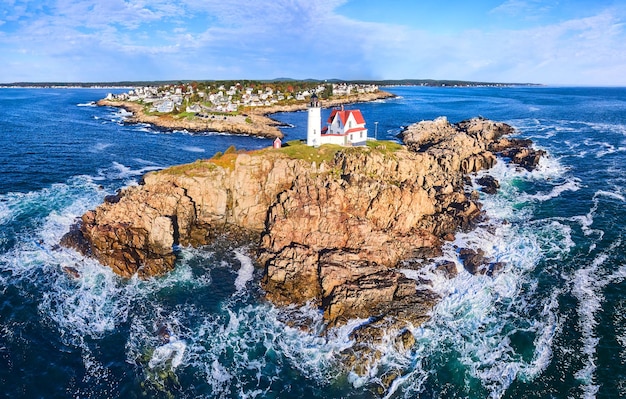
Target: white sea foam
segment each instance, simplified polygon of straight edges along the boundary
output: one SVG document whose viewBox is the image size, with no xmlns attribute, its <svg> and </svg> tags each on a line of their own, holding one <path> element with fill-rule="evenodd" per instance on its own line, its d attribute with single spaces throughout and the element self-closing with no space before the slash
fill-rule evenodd
<svg viewBox="0 0 626 399">
<path fill-rule="evenodd" d="M 186 344 L 184 340 L 181 340 L 174 336 L 172 336 L 167 343 L 156 348 L 148 364 L 149 368 L 162 367 L 169 365 L 172 371 L 182 364 L 186 348 Z"/>
<path fill-rule="evenodd" d="M 191 146 L 182 146 L 181 149 L 188 152 L 198 153 L 202 153 L 205 152 L 205 149 L 199 147 Z"/>
<path fill-rule="evenodd" d="M 431 320 L 413 331 L 417 341 L 409 372 L 395 381 L 387 396 L 394 397 L 401 388 L 404 397 L 418 396 L 423 392 L 426 382 L 433 379 L 429 362 L 444 357 L 459 361 L 454 373 L 466 373 L 458 378 L 469 384 L 472 379 L 477 379 L 490 397 L 502 397 L 515 379 L 533 379 L 542 373 L 551 363 L 554 339 L 559 333 L 562 323 L 558 315 L 558 299 L 562 292 L 559 288 L 553 289 L 548 297 L 536 294 L 538 282 L 532 277 L 538 264 L 548 259 L 561 260 L 575 245 L 571 236 L 571 227 L 561 221 L 548 219 L 529 221 L 532 215 L 526 208 L 518 209 L 524 200 L 513 182 L 517 180 L 547 180 L 549 176 L 561 179 L 567 170 L 556 160 L 537 172 L 528 172 L 499 162 L 488 172 L 500 181 L 502 188 L 496 195 L 484 195 L 482 201 L 489 220 L 470 233 L 457 233 L 455 240 L 443 246 L 443 255 L 435 262 L 450 261 L 454 263 L 459 274 L 451 280 L 436 272 L 432 266 L 416 272 L 420 278 L 429 282 L 442 299 L 434 308 Z M 465 271 L 459 258 L 458 248 L 469 248 L 482 251 L 492 262 L 503 262 L 504 266 L 494 277 L 472 275 Z M 522 359 L 513 343 L 517 334 L 533 336 L 533 358 Z M 544 266 L 543 273 L 558 275 L 559 271 L 553 266 Z M 535 316 L 529 317 L 529 308 L 537 309 Z M 468 385 L 465 392 L 476 392 Z M 443 383 L 432 381 L 430 385 Z M 503 224 L 503 219 L 512 222 Z"/>
<path fill-rule="evenodd" d="M 101 152 L 114 145 L 111 143 L 96 143 L 91 149 L 90 151 L 93 152 Z"/>
<path fill-rule="evenodd" d="M 112 167 L 105 169 L 101 169 L 99 172 L 100 178 L 103 178 L 107 180 L 123 180 L 126 185 L 136 184 L 133 178 L 140 176 L 148 172 L 162 169 L 162 167 L 153 164 L 145 166 L 141 168 L 135 169 L 117 162 L 113 162 Z"/>
<path fill-rule="evenodd" d="M 578 223 L 581 227 L 581 229 L 586 236 L 597 235 L 597 241 L 602 240 L 605 232 L 599 229 L 594 229 L 591 227 L 594 222 L 594 218 L 599 206 L 601 198 L 608 198 L 612 200 L 617 200 L 622 202 L 626 202 L 626 197 L 620 193 L 603 190 L 599 190 L 594 193 L 594 195 L 592 199 L 593 205 L 587 214 L 574 216 L 570 218 L 570 220 Z M 595 243 L 591 249 L 592 251 L 595 247 Z"/>
<path fill-rule="evenodd" d="M 599 340 L 595 334 L 595 329 L 597 322 L 595 315 L 600 308 L 603 298 L 594 285 L 595 285 L 597 266 L 578 270 L 575 274 L 574 281 L 573 294 L 577 297 L 579 304 L 577 311 L 580 319 L 578 327 L 582 334 L 583 347 L 582 352 L 584 364 L 583 368 L 576 372 L 575 377 L 581 381 L 584 385 L 583 390 L 585 398 L 594 398 L 599 388 L 595 383 L 595 378 L 594 374 L 596 369 L 595 356 L 596 350 Z"/>
<path fill-rule="evenodd" d="M 546 243 L 564 241 L 569 243 L 557 245 L 558 250 L 566 252 L 571 243 L 567 226 L 547 221 L 539 225 L 531 226 L 501 225 L 497 223 L 470 233 L 458 233 L 455 242 L 445 245 L 443 259 L 454 261 L 458 269 L 462 269 L 456 248 L 465 247 L 482 250 L 495 261 L 506 262 L 504 269 L 494 277 L 474 276 L 463 270 L 453 279 L 448 279 L 428 268 L 422 270 L 423 278 L 430 281 L 434 290 L 444 298 L 434 307 L 432 320 L 413 331 L 418 341 L 410 371 L 394 383 L 392 389 L 402 389 L 406 397 L 421 392 L 424 384 L 430 377 L 431 369 L 421 363 L 438 356 L 442 351 L 448 355 L 457 358 L 470 377 L 479 379 L 492 397 L 501 397 L 516 378 L 532 379 L 544 371 L 551 361 L 553 340 L 558 333 L 561 323 L 557 315 L 559 290 L 554 290 L 549 298 L 533 297 L 534 283 L 529 278 L 539 261 L 555 249 L 546 248 Z M 511 340 L 515 333 L 535 335 L 533 357 L 528 361 L 522 361 L 511 344 Z M 528 318 L 526 308 L 540 306 L 541 310 L 536 317 Z M 545 234 L 535 235 L 536 228 L 545 229 Z"/>
<path fill-rule="evenodd" d="M 228 308 L 227 315 L 200 315 L 203 321 L 188 339 L 188 364 L 201 372 L 205 381 L 212 387 L 212 397 L 232 397 L 231 392 L 236 389 L 238 396 L 246 397 L 261 396 L 282 386 L 280 372 L 284 361 L 307 378 L 323 383 L 328 383 L 334 378 L 333 369 L 334 354 L 342 348 L 314 333 L 309 333 L 296 328 L 289 327 L 278 320 L 282 313 L 275 308 L 265 305 L 250 305 L 237 310 Z M 291 308 L 295 312 L 302 312 L 307 317 L 313 317 L 313 323 L 321 326 L 321 316 L 313 310 Z M 261 388 L 249 377 L 257 379 L 267 379 L 266 388 Z"/>
<path fill-rule="evenodd" d="M 79 107 L 95 107 L 97 106 L 96 102 L 92 101 L 85 103 L 80 103 L 76 105 Z"/>
<path fill-rule="evenodd" d="M 133 113 L 120 108 L 121 109 L 117 109 L 109 114 L 109 120 L 113 122 L 116 122 L 120 124 L 127 118 L 132 116 L 134 114 Z"/>
<path fill-rule="evenodd" d="M 585 122 L 579 122 L 587 127 L 595 131 L 600 132 L 612 132 L 621 134 L 626 136 L 626 125 L 622 124 L 603 123 Z"/>
<path fill-rule="evenodd" d="M 594 195 L 594 199 L 597 197 L 601 196 L 618 200 L 622 202 L 626 202 L 626 197 L 620 193 L 616 192 L 612 192 L 603 190 L 598 190 Z"/>
<path fill-rule="evenodd" d="M 571 191 L 573 192 L 578 191 L 581 187 L 580 180 L 575 178 L 571 178 L 564 183 L 556 185 L 548 192 L 542 192 L 535 194 L 530 195 L 526 194 L 521 196 L 524 200 L 533 201 L 538 201 L 542 202 L 550 200 L 550 199 L 559 197 L 563 193 L 567 191 Z"/>
<path fill-rule="evenodd" d="M 583 398 L 595 398 L 600 388 L 596 381 L 596 352 L 600 339 L 596 334 L 596 329 L 598 325 L 597 314 L 601 311 L 604 300 L 603 290 L 609 285 L 626 278 L 626 267 L 623 266 L 608 275 L 602 266 L 611 258 L 613 252 L 621 246 L 621 239 L 612 243 L 607 250 L 596 255 L 590 265 L 575 271 L 572 277 L 572 293 L 578 300 L 577 312 L 579 317 L 578 328 L 581 334 L 582 347 L 580 351 L 582 356 L 583 367 L 575 373 L 575 377 L 583 383 Z"/>
<path fill-rule="evenodd" d="M 241 267 L 239 268 L 237 277 L 234 284 L 238 292 L 244 291 L 248 282 L 252 280 L 254 271 L 254 267 L 252 261 L 252 259 L 243 253 L 242 249 L 234 251 L 235 256 L 240 263 L 241 263 Z"/>
<path fill-rule="evenodd" d="M 8 222 L 11 216 L 11 212 L 7 203 L 7 199 L 5 195 L 0 195 L 0 225 L 2 225 Z"/>
<path fill-rule="evenodd" d="M 623 363 L 626 363 L 626 299 L 620 298 L 615 306 L 614 319 L 613 325 L 616 331 L 616 337 L 617 341 L 621 348 L 620 353 L 620 357 Z"/>
</svg>

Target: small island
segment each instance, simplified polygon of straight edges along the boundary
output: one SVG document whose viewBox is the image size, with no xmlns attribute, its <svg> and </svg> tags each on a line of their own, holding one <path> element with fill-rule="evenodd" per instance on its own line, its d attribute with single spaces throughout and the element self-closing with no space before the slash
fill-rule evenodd
<svg viewBox="0 0 626 399">
<path fill-rule="evenodd" d="M 154 86 L 137 87 L 130 91 L 116 95 L 111 94 L 96 103 L 101 106 L 121 107 L 134 115 L 127 119 L 127 123 L 145 123 L 168 130 L 186 130 L 192 132 L 214 131 L 270 138 L 283 138 L 279 127 L 281 123 L 267 116 L 279 112 L 292 112 L 306 109 L 312 95 L 318 96 L 326 107 L 333 107 L 351 103 L 365 102 L 393 97 L 393 94 L 380 90 L 376 84 L 329 83 L 286 81 L 287 82 L 225 81 L 223 82 L 195 82 Z"/>
<path fill-rule="evenodd" d="M 459 248 L 459 264 L 435 260 L 446 241 L 453 240 L 457 231 L 472 229 L 482 216 L 479 189 L 487 196 L 498 189 L 498 182 L 487 176 L 476 182 L 484 188 L 469 187 L 469 174 L 491 168 L 498 158 L 529 170 L 536 166 L 544 151 L 533 149 L 531 141 L 505 137 L 516 132 L 511 126 L 479 117 L 452 124 L 444 117 L 431 121 L 422 121 L 407 127 L 401 135 L 404 145 L 395 142 L 370 140 L 363 146 L 351 147 L 329 144 L 314 147 L 299 141 L 286 142 L 283 147 L 239 152 L 233 147 L 210 158 L 145 174 L 140 185 L 128 187 L 106 198 L 104 203 L 83 215 L 62 240 L 63 245 L 95 258 L 121 276 L 149 278 L 167 273 L 175 267 L 178 247 L 208 245 L 218 239 L 226 239 L 249 246 L 264 275 L 261 284 L 267 299 L 278 306 L 312 304 L 320 309 L 329 328 L 342 325 L 353 319 L 367 320 L 351 333 L 357 344 L 343 354 L 347 369 L 362 370 L 380 354 L 372 353 L 372 349 L 384 330 L 396 335 L 399 350 L 408 350 L 414 341 L 408 327 L 424 323 L 438 297 L 423 284 L 411 277 L 411 271 L 430 265 L 445 276 L 453 277 L 464 268 L 471 274 L 496 275 L 504 265 L 470 249 Z M 67 271 L 72 275 L 81 273 L 79 269 Z"/>
</svg>

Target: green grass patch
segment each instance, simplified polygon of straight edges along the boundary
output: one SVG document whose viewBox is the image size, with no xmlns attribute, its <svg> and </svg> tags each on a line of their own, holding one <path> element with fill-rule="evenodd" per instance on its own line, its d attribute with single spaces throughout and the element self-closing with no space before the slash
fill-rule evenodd
<svg viewBox="0 0 626 399">
<path fill-rule="evenodd" d="M 301 159 L 310 162 L 315 162 L 318 164 L 332 160 L 337 152 L 343 149 L 343 147 L 336 145 L 331 145 L 327 144 L 319 147 L 312 147 L 298 140 L 287 142 L 281 149 L 271 149 L 274 151 L 293 159 Z"/>
<path fill-rule="evenodd" d="M 311 147 L 301 140 L 295 140 L 284 143 L 283 147 L 279 149 L 275 149 L 270 147 L 263 149 L 244 153 L 254 156 L 262 156 L 268 154 L 279 154 L 288 158 L 302 160 L 319 164 L 332 161 L 338 151 L 360 151 L 364 152 L 375 151 L 385 154 L 391 154 L 403 148 L 401 144 L 391 141 L 367 141 L 367 147 L 344 147 L 337 145 L 331 145 L 327 144 L 319 147 Z M 231 146 L 222 153 L 218 151 L 211 159 L 199 160 L 192 163 L 175 166 L 163 170 L 163 172 L 175 175 L 185 175 L 189 176 L 198 175 L 220 168 L 234 170 L 236 160 L 241 151 L 237 151 L 235 147 Z"/>
<path fill-rule="evenodd" d="M 177 119 L 191 119 L 195 117 L 195 113 L 189 112 L 180 112 L 182 113 L 178 113 L 176 116 Z"/>
<path fill-rule="evenodd" d="M 217 166 L 210 160 L 197 160 L 192 163 L 178 165 L 167 168 L 158 173 L 165 173 L 173 175 L 184 175 L 191 176 L 200 174 L 203 172 L 215 170 Z"/>
<path fill-rule="evenodd" d="M 380 152 L 384 154 L 391 153 L 395 152 L 402 149 L 403 145 L 399 143 L 393 141 L 381 140 L 368 140 L 366 143 L 367 147 Z"/>
</svg>

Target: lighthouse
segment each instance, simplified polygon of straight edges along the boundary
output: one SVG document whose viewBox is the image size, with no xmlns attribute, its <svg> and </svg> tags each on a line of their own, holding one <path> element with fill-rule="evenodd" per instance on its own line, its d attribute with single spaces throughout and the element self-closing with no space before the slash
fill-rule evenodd
<svg viewBox="0 0 626 399">
<path fill-rule="evenodd" d="M 311 96 L 309 105 L 307 110 L 308 114 L 307 131 L 307 145 L 316 147 L 321 145 L 321 108 L 318 99 L 317 95 L 315 93 Z"/>
</svg>

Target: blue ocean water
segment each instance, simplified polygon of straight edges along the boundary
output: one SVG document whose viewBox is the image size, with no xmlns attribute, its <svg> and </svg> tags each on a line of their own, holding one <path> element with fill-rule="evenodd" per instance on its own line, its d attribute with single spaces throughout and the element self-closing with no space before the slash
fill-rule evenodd
<svg viewBox="0 0 626 399">
<path fill-rule="evenodd" d="M 409 353 L 397 353 L 392 345 L 381 348 L 384 354 L 364 376 L 342 372 L 339 353 L 353 344 L 349 339 L 351 324 L 322 337 L 320 315 L 314 308 L 279 309 L 263 301 L 258 282 L 262 274 L 243 249 L 225 241 L 200 249 L 184 249 L 175 271 L 161 278 L 146 281 L 120 279 L 104 267 L 56 244 L 75 219 L 121 187 L 136 183 L 144 172 L 207 157 L 230 146 L 249 149 L 270 146 L 270 140 L 211 133 L 163 132 L 147 126 L 123 124 L 124 111 L 92 105 L 108 91 L 92 89 L 0 89 L 0 385 L 6 397 L 88 398 L 178 397 L 185 398 L 275 397 L 364 398 L 383 396 L 395 398 L 519 398 L 609 398 L 626 396 L 626 211 L 626 89 L 538 87 L 486 88 L 388 87 L 398 98 L 358 105 L 373 135 L 391 139 L 407 124 L 444 115 L 453 122 L 479 115 L 509 123 L 549 154 L 532 173 L 499 162 L 489 172 L 502 183 L 498 194 L 481 196 L 488 219 L 472 232 L 458 234 L 455 242 L 446 245 L 443 257 L 456 263 L 461 274 L 449 281 L 427 267 L 417 274 L 444 298 L 433 310 L 431 321 L 412 329 L 417 341 Z M 456 252 L 458 247 L 480 248 L 494 260 L 506 263 L 502 272 L 494 277 L 473 276 L 463 271 Z M 274 115 L 290 126 L 283 129 L 288 139 L 305 138 L 306 113 L 300 112 Z M 379 383 L 390 370 L 402 370 L 388 391 L 378 393 Z M 293 318 L 313 320 L 312 333 L 294 327 Z M 162 342 L 157 331 L 165 324 L 173 335 L 169 342 Z M 69 266 L 82 271 L 77 280 L 62 270 Z"/>
</svg>

